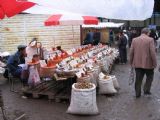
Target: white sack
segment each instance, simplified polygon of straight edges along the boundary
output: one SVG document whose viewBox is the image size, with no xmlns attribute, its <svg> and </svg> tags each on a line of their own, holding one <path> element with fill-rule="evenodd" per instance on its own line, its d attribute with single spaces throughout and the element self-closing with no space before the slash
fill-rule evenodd
<svg viewBox="0 0 160 120">
<path fill-rule="evenodd" d="M 114 76 L 111 76 L 113 83 L 115 89 L 120 89 L 120 87 L 117 79 L 116 76 L 112 75 Z"/>
<path fill-rule="evenodd" d="M 92 115 L 100 113 L 98 111 L 96 100 L 96 88 L 94 84 L 93 83 L 93 87 L 89 89 L 76 89 L 75 86 L 76 83 L 75 82 L 72 86 L 71 102 L 69 107 L 67 111 L 67 113 L 75 114 L 86 115 Z"/>
<path fill-rule="evenodd" d="M 113 82 L 111 77 L 107 80 L 103 79 L 99 79 L 99 93 L 102 94 L 113 94 L 117 93 L 116 89 L 114 87 Z"/>
</svg>

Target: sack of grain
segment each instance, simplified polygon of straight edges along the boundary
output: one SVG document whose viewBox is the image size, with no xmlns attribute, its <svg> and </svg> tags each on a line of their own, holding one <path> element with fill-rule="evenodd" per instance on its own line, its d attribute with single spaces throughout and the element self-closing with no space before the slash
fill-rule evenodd
<svg viewBox="0 0 160 120">
<path fill-rule="evenodd" d="M 87 71 L 87 73 L 90 77 L 91 83 L 94 83 L 97 87 L 97 82 L 96 75 L 93 73 L 95 73 L 94 70 L 92 71 Z"/>
<path fill-rule="evenodd" d="M 98 110 L 96 100 L 96 87 L 95 85 L 91 83 L 87 83 L 87 85 L 84 84 L 86 83 L 79 84 L 81 83 L 74 83 L 72 86 L 71 102 L 69 107 L 67 111 L 67 113 L 73 114 L 86 115 L 94 115 L 99 113 Z M 79 87 L 76 87 L 77 86 Z"/>
<path fill-rule="evenodd" d="M 102 94 L 113 94 L 117 93 L 117 91 L 114 87 L 112 78 L 109 76 L 105 77 L 107 78 L 99 78 L 99 93 Z"/>
</svg>

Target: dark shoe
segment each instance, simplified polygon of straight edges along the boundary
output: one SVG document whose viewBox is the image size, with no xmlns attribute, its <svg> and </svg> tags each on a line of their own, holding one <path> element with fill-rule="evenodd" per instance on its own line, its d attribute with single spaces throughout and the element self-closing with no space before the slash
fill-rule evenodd
<svg viewBox="0 0 160 120">
<path fill-rule="evenodd" d="M 142 96 L 140 95 L 136 95 L 136 98 L 140 98 Z"/>
<path fill-rule="evenodd" d="M 149 92 L 144 92 L 144 95 L 151 95 L 153 93 Z"/>
<path fill-rule="evenodd" d="M 141 96 L 141 94 L 136 94 L 136 98 L 140 98 Z"/>
</svg>

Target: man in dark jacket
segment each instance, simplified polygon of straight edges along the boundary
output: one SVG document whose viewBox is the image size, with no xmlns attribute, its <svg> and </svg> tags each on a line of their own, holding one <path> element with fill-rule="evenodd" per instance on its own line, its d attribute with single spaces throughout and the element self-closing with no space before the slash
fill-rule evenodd
<svg viewBox="0 0 160 120">
<path fill-rule="evenodd" d="M 119 36 L 118 46 L 120 55 L 120 61 L 122 64 L 126 64 L 127 60 L 127 47 L 126 49 L 127 43 L 127 39 L 124 35 L 122 31 L 120 31 Z"/>
<path fill-rule="evenodd" d="M 129 46 L 130 49 L 132 42 L 134 38 L 138 37 L 136 30 L 132 30 L 130 35 Z"/>
<path fill-rule="evenodd" d="M 93 39 L 94 33 L 93 32 L 89 30 L 89 31 L 86 35 L 86 37 L 84 41 L 83 45 L 92 44 L 93 44 Z"/>
<path fill-rule="evenodd" d="M 99 43 L 101 38 L 101 34 L 99 30 L 96 30 L 93 37 L 94 42 L 93 40 L 93 45 L 98 45 L 98 43 Z"/>
<path fill-rule="evenodd" d="M 9 70 L 9 71 L 12 75 L 16 77 L 21 78 L 21 80 L 26 81 L 26 80 L 23 76 L 23 71 L 22 67 L 21 67 L 17 65 L 24 64 L 25 64 L 25 57 L 27 56 L 26 51 L 26 46 L 24 45 L 19 45 L 18 47 L 18 51 L 13 55 L 10 56 L 7 62 L 7 66 Z"/>
</svg>

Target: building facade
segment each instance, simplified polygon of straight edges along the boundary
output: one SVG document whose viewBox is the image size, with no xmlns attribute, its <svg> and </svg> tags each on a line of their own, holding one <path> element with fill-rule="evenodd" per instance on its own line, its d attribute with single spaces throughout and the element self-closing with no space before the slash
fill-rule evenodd
<svg viewBox="0 0 160 120">
<path fill-rule="evenodd" d="M 10 18 L 5 18 L 5 19 L 0 21 L 0 51 L 8 51 L 12 53 L 16 51 L 19 44 L 23 44 L 28 45 L 28 44 L 34 37 L 38 38 L 39 42 L 41 42 L 44 48 L 50 49 L 59 45 L 61 45 L 63 49 L 69 49 L 76 46 L 80 45 L 80 26 L 47 26 L 49 27 L 44 26 L 44 21 L 50 16 L 46 15 L 42 15 L 24 14 L 20 14 Z"/>
</svg>

